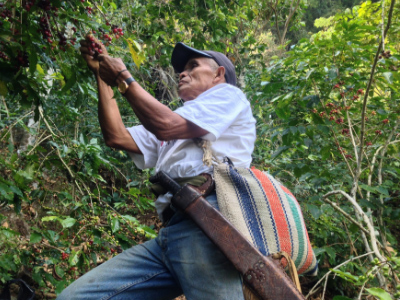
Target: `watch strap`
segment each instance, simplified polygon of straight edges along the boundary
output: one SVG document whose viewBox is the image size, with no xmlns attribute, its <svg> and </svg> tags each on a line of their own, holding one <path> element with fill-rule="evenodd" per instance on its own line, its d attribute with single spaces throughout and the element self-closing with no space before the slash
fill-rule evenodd
<svg viewBox="0 0 400 300">
<path fill-rule="evenodd" d="M 129 87 L 130 83 L 137 81 L 132 77 L 125 79 L 125 81 Z"/>
<path fill-rule="evenodd" d="M 132 77 L 130 77 L 124 80 L 126 84 L 126 90 L 121 94 L 124 95 L 125 95 L 129 87 L 129 86 L 131 83 L 137 81 Z"/>
</svg>

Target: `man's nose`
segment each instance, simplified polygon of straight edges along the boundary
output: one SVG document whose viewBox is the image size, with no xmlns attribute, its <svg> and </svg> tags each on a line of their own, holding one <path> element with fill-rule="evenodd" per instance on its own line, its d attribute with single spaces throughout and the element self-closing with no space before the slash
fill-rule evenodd
<svg viewBox="0 0 400 300">
<path fill-rule="evenodd" d="M 187 76 L 187 72 L 185 71 L 184 71 L 180 73 L 179 76 L 179 80 L 180 80 L 185 77 Z"/>
</svg>

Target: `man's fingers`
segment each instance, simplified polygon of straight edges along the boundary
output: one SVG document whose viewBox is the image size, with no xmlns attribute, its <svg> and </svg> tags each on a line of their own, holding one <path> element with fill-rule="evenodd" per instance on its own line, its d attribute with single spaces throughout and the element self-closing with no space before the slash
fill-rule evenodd
<svg viewBox="0 0 400 300">
<path fill-rule="evenodd" d="M 88 55 L 92 56 L 96 53 L 94 51 L 90 50 L 86 47 L 80 47 L 81 54 L 84 55 Z"/>
<path fill-rule="evenodd" d="M 108 55 L 100 54 L 97 56 L 97 60 L 101 62 L 105 60 Z"/>
</svg>

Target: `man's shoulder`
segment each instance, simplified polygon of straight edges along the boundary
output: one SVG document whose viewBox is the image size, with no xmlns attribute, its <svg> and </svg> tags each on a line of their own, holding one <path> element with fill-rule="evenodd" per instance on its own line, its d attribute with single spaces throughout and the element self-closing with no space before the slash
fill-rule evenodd
<svg viewBox="0 0 400 300">
<path fill-rule="evenodd" d="M 233 97 L 241 99 L 247 101 L 247 99 L 244 93 L 237 87 L 230 84 L 225 83 L 221 83 L 211 88 L 199 95 L 200 96 L 194 100 L 201 100 L 205 98 L 210 98 L 219 97 L 226 98 L 228 99 Z"/>
</svg>

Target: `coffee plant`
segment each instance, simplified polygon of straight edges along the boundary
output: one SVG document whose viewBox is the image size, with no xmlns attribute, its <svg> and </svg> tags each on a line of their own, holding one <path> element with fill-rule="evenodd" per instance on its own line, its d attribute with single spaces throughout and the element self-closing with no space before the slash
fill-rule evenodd
<svg viewBox="0 0 400 300">
<path fill-rule="evenodd" d="M 255 155 L 257 162 L 274 170 L 276 175 L 288 181 L 304 204 L 310 224 L 310 231 L 314 245 L 319 245 L 316 250 L 324 280 L 328 281 L 328 286 L 352 297 L 362 298 L 369 294 L 383 300 L 400 297 L 395 287 L 399 284 L 398 261 L 398 227 L 395 220 L 399 218 L 400 173 L 399 148 L 400 138 L 399 99 L 399 29 L 397 25 L 400 7 L 391 0 L 380 3 L 365 2 L 361 5 L 325 21 L 325 29 L 307 39 L 302 40 L 282 59 L 277 58 L 266 68 L 254 76 L 248 78 L 249 91 L 259 122 L 259 137 Z M 328 280 L 328 275 L 335 275 L 335 280 Z M 349 299 L 341 296 L 337 299 Z M 312 289 L 309 296 L 316 290 Z"/>
<path fill-rule="evenodd" d="M 399 258 L 396 251 L 398 247 L 399 189 L 399 72 L 399 5 L 394 1 L 368 2 L 328 19 L 323 18 L 314 23 L 322 29 L 308 39 L 289 41 L 285 37 L 304 36 L 302 17 L 307 6 L 307 1 L 268 1 L 240 0 L 236 1 L 124 0 L 115 1 L 57 0 L 0 1 L 0 286 L 12 278 L 21 277 L 35 288 L 39 297 L 54 298 L 70 283 L 92 268 L 131 246 L 156 236 L 159 223 L 155 216 L 147 217 L 154 208 L 148 180 L 153 170 L 136 170 L 127 153 L 105 147 L 97 119 L 97 91 L 94 79 L 79 53 L 79 42 L 88 35 L 93 37 L 90 48 L 102 55 L 102 43 L 111 56 L 121 57 L 137 81 L 158 99 L 174 109 L 179 105 L 176 87 L 176 76 L 170 66 L 170 55 L 175 43 L 181 41 L 198 48 L 222 51 L 236 64 L 240 85 L 248 95 L 258 122 L 258 136 L 253 165 L 266 169 L 292 188 L 301 203 L 319 262 L 320 274 L 306 286 L 311 298 L 317 287 L 324 284 L 330 295 L 343 299 L 371 295 L 379 299 L 397 296 Z M 128 104 L 115 92 L 122 117 L 126 127 L 139 124 Z"/>
</svg>

